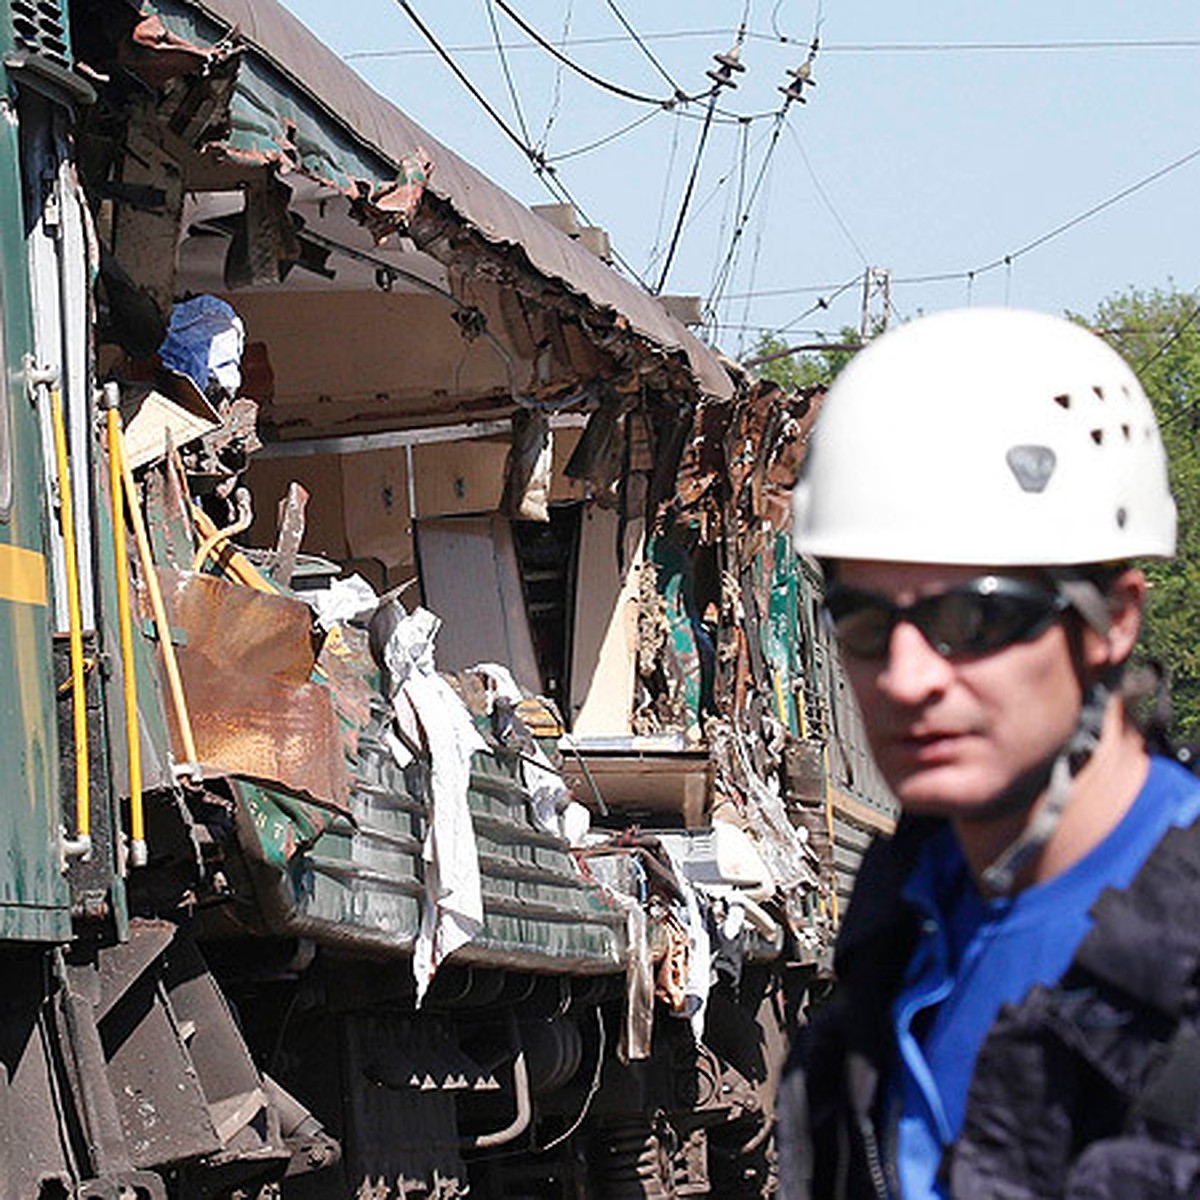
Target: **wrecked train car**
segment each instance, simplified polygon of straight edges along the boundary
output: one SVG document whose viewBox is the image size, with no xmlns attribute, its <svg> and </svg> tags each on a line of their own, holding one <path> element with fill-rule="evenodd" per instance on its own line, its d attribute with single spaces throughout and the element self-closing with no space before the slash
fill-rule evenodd
<svg viewBox="0 0 1200 1200">
<path fill-rule="evenodd" d="M 0 891 L 8 995 L 0 1028 L 0 1196 L 761 1196 L 772 1191 L 771 1100 L 787 1022 L 806 985 L 823 972 L 844 886 L 865 832 L 888 822 L 815 609 L 816 582 L 787 549 L 780 499 L 804 440 L 805 404 L 746 382 L 581 244 L 514 202 L 376 95 L 271 0 L 96 0 L 4 6 L 3 280 L 5 419 L 0 447 L 0 633 L 7 646 L 5 858 Z"/>
</svg>

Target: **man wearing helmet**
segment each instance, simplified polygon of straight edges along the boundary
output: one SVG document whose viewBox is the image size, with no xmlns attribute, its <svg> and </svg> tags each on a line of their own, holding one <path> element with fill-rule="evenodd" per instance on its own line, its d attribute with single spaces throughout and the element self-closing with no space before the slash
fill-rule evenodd
<svg viewBox="0 0 1200 1200">
<path fill-rule="evenodd" d="M 877 339 L 846 368 L 827 397 L 795 496 L 795 545 L 825 564 L 826 604 L 877 762 L 903 809 L 897 832 L 868 852 L 837 944 L 837 987 L 801 1034 L 779 1098 L 784 1196 L 1132 1197 L 1200 1195 L 1200 1001 L 1191 979 L 1200 963 L 1200 825 L 1200 786 L 1176 765 L 1151 757 L 1124 712 L 1117 685 L 1138 637 L 1147 581 L 1132 559 L 1173 554 L 1176 517 L 1154 414 L 1131 370 L 1099 337 L 1062 319 L 1011 310 L 968 310 L 922 319 Z"/>
</svg>

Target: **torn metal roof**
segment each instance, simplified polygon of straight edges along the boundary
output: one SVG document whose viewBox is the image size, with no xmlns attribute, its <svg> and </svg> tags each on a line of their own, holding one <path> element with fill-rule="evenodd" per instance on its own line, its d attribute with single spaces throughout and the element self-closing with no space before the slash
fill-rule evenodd
<svg viewBox="0 0 1200 1200">
<path fill-rule="evenodd" d="M 272 149 L 287 148 L 280 166 L 341 184 L 370 184 L 370 203 L 394 211 L 426 193 L 449 206 L 458 217 L 492 245 L 519 248 L 539 275 L 559 283 L 617 319 L 662 352 L 684 356 L 701 391 L 710 398 L 729 399 L 734 389 L 720 358 L 652 298 L 579 244 L 553 227 L 444 146 L 373 89 L 275 0 L 157 0 L 153 8 L 173 33 L 212 45 L 228 37 L 242 52 L 226 142 L 232 153 L 269 160 Z M 419 178 L 422 164 L 429 164 L 427 178 Z"/>
</svg>

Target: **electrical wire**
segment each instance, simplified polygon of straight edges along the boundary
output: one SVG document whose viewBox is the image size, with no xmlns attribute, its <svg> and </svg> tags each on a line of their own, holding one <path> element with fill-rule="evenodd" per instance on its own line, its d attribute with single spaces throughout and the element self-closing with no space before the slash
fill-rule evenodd
<svg viewBox="0 0 1200 1200">
<path fill-rule="evenodd" d="M 714 201 L 733 176 L 734 171 L 732 168 L 723 175 L 719 177 L 709 192 L 701 202 L 694 206 L 684 226 L 685 234 Z M 763 143 L 767 135 L 763 134 L 750 145 L 749 153 L 753 155 Z M 649 266 L 653 267 L 661 258 L 661 251 L 655 249 L 650 258 Z"/>
<path fill-rule="evenodd" d="M 811 181 L 818 196 L 862 262 L 865 268 L 868 264 L 868 258 L 824 188 L 813 167 L 798 133 L 793 127 L 788 126 L 788 132 L 791 136 Z"/>
<path fill-rule="evenodd" d="M 520 137 L 471 80 L 417 14 L 408 0 L 395 0 L 421 33 L 472 96 L 505 134 L 534 166 L 536 172 L 544 166 L 539 154 Z"/>
<path fill-rule="evenodd" d="M 723 298 L 723 290 L 729 279 L 735 264 L 742 237 L 770 165 L 784 125 L 786 114 L 786 106 L 778 112 L 767 149 L 764 154 L 744 208 L 739 203 L 739 213 L 727 251 L 717 272 L 705 306 L 714 311 Z"/>
<path fill-rule="evenodd" d="M 1045 41 L 888 43 L 847 43 L 824 47 L 825 53 L 948 53 L 1102 51 L 1117 49 L 1189 49 L 1200 48 L 1200 39 L 1192 38 L 1171 39 L 1092 39 Z M 787 37 L 778 40 L 788 43 L 803 44 L 802 39 Z"/>
<path fill-rule="evenodd" d="M 682 101 L 687 99 L 686 94 L 650 49 L 644 40 L 626 18 L 617 6 L 614 0 L 606 0 L 607 6 L 627 32 L 637 46 L 651 63 L 667 84 L 671 87 L 676 98 Z"/>
<path fill-rule="evenodd" d="M 678 110 L 672 123 L 672 134 L 666 169 L 664 175 L 653 241 L 650 247 L 646 271 L 648 273 L 661 256 L 660 242 L 662 237 L 671 182 L 673 178 L 679 143 L 680 124 Z"/>
<path fill-rule="evenodd" d="M 1175 326 L 1167 337 L 1158 345 L 1154 351 L 1133 365 L 1134 374 L 1141 377 L 1143 371 L 1161 358 L 1179 339 L 1186 330 L 1193 325 L 1200 316 L 1200 302 L 1199 300 Z M 1186 417 L 1195 416 L 1200 400 L 1193 400 L 1160 422 L 1160 431 L 1165 431 Z"/>
<path fill-rule="evenodd" d="M 1200 146 L 1173 162 L 1155 171 L 1104 200 L 1010 253 L 974 271 L 975 276 L 1003 265 L 1008 265 L 1017 258 L 1036 248 L 1094 216 L 1200 156 Z"/>
<path fill-rule="evenodd" d="M 768 183 L 768 193 L 765 197 L 759 212 L 759 219 L 755 237 L 754 252 L 752 258 L 748 284 L 752 288 L 757 277 L 770 200 Z M 742 323 L 748 322 L 750 313 L 751 301 L 745 300 L 742 305 Z M 740 358 L 745 349 L 745 339 L 743 334 L 739 333 L 738 344 L 738 357 Z"/>
<path fill-rule="evenodd" d="M 772 332 L 771 337 L 790 330 L 798 323 L 814 313 L 828 309 L 835 300 L 852 288 L 860 284 L 864 279 L 864 274 L 860 273 L 835 288 L 829 295 L 822 296 L 813 304 L 785 324 L 777 327 Z"/>
<path fill-rule="evenodd" d="M 1134 369 L 1136 375 L 1140 373 L 1160 358 L 1200 316 L 1200 301 L 1190 311 L 1183 321 L 1179 323 L 1168 338 L 1149 356 L 1138 363 Z"/>
<path fill-rule="evenodd" d="M 974 268 L 893 277 L 891 281 L 893 287 L 955 282 L 973 283 L 976 278 L 1003 266 L 1008 266 L 1019 257 L 1041 246 L 1170 173 L 1200 157 L 1200 146 L 1132 184 L 1011 252 Z M 726 294 L 725 299 L 746 299 L 775 298 L 825 292 L 831 285 L 816 284 L 785 288 L 776 288 Z M 851 237 L 851 242 L 866 263 L 866 258 Z"/>
<path fill-rule="evenodd" d="M 633 121 L 591 142 L 567 151 L 545 156 L 545 162 L 553 164 L 588 153 L 614 141 L 660 115 L 665 110 L 653 109 L 641 115 Z"/>
<path fill-rule="evenodd" d="M 670 108 L 681 102 L 699 98 L 709 93 L 703 92 L 696 96 L 675 96 L 665 99 L 638 92 L 604 78 L 578 64 L 547 39 L 514 10 L 507 0 L 493 0 L 496 5 L 535 42 L 562 64 L 594 85 L 613 94 L 634 102 Z"/>
<path fill-rule="evenodd" d="M 811 71 L 818 52 L 820 17 L 818 12 L 817 22 L 804 64 L 791 74 L 794 82 L 783 90 L 785 98 L 775 117 L 768 145 L 746 202 L 742 204 L 742 184 L 739 180 L 738 210 L 739 214 L 727 252 L 715 276 L 706 304 L 714 319 L 739 258 L 741 241 L 748 224 L 760 191 L 768 174 L 788 114 L 794 102 L 804 103 L 802 92 L 805 85 L 811 82 Z M 743 14 L 743 29 L 749 14 L 749 0 Z M 771 15 L 774 22 L 779 5 L 777 4 Z"/>
<path fill-rule="evenodd" d="M 484 5 L 504 77 L 523 139 L 527 146 L 533 143 L 524 115 L 517 90 L 501 40 L 499 28 L 495 16 L 493 0 L 484 0 Z"/>
<path fill-rule="evenodd" d="M 408 0 L 395 0 L 409 17 L 471 94 L 510 140 L 514 142 L 533 166 L 538 178 L 557 200 L 571 204 L 585 224 L 594 224 L 581 205 L 556 175 L 552 166 L 548 165 L 540 152 L 525 143 L 458 65 L 416 13 Z M 632 265 L 614 248 L 609 247 L 613 258 L 644 290 L 649 290 L 647 283 Z"/>
<path fill-rule="evenodd" d="M 662 294 L 676 252 L 698 175 L 705 147 L 712 125 L 711 119 L 716 103 L 717 89 L 713 88 L 708 107 L 708 118 L 702 127 L 686 186 L 681 201 L 673 231 L 657 284 L 652 291 L 654 295 Z"/>
<path fill-rule="evenodd" d="M 1143 50 L 1188 50 L 1200 48 L 1200 38 L 1164 38 L 1160 39 L 1120 39 L 1029 42 L 848 43 L 823 45 L 824 54 L 943 53 L 1005 53 L 1066 51 L 1101 52 L 1124 49 Z M 643 42 L 695 40 L 725 36 L 725 29 L 684 29 L 640 34 Z M 347 60 L 359 60 L 427 56 L 431 51 L 421 47 L 398 47 L 389 49 L 353 51 L 342 56 Z M 560 42 L 561 48 L 609 45 L 626 42 L 627 38 L 616 35 L 595 35 L 574 38 Z M 806 39 L 775 32 L 748 30 L 745 40 L 804 46 Z M 449 52 L 459 54 L 492 53 L 496 47 L 488 44 L 466 44 L 446 47 Z M 527 43 L 513 42 L 503 45 L 507 51 L 527 51 L 535 48 Z"/>
<path fill-rule="evenodd" d="M 724 28 L 679 30 L 640 35 L 644 42 L 701 39 L 727 36 L 728 30 Z M 354 51 L 344 55 L 345 60 L 426 56 L 432 51 L 419 47 L 400 47 L 384 50 Z M 628 41 L 627 37 L 620 35 L 594 35 L 560 40 L 559 48 L 621 44 Z M 469 44 L 446 47 L 450 52 L 462 54 L 494 51 L 494 46 L 488 45 Z M 505 43 L 505 50 L 528 51 L 536 48 L 527 42 Z"/>
<path fill-rule="evenodd" d="M 749 158 L 748 149 L 748 137 L 749 125 L 742 125 L 739 129 L 734 145 L 734 162 L 725 175 L 731 177 L 736 175 L 737 183 L 733 193 L 726 196 L 726 201 L 723 207 L 714 245 L 720 246 L 726 243 L 728 231 L 731 225 L 736 225 L 744 201 Z M 717 272 L 720 267 L 714 262 L 713 274 L 710 289 L 714 286 Z M 714 337 L 718 334 L 714 325 Z"/>
<path fill-rule="evenodd" d="M 561 109 L 564 69 L 561 63 L 555 63 L 555 69 L 551 103 L 537 148 L 543 155 L 548 145 L 549 137 Z M 573 14 L 573 0 L 568 0 L 564 9 L 562 32 L 560 40 L 564 44 L 568 41 Z"/>
</svg>

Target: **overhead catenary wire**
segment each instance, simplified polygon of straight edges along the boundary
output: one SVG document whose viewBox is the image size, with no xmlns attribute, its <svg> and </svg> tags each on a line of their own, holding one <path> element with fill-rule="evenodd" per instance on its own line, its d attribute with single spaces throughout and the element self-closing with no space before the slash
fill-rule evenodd
<svg viewBox="0 0 1200 1200">
<path fill-rule="evenodd" d="M 715 200 L 732 178 L 737 165 L 736 160 L 734 166 L 718 178 L 706 196 L 698 203 L 694 204 L 684 225 L 682 232 L 686 233 Z M 663 251 L 656 247 L 650 256 L 649 264 L 651 267 L 661 259 Z M 752 155 L 763 142 L 767 135 L 763 134 L 749 146 Z"/>
<path fill-rule="evenodd" d="M 1200 301 L 1189 312 L 1182 321 L 1178 323 L 1166 340 L 1150 355 L 1137 363 L 1135 367 L 1135 374 L 1139 374 L 1164 355 L 1183 333 L 1189 327 L 1200 317 Z"/>
<path fill-rule="evenodd" d="M 819 198 L 865 267 L 869 261 L 867 255 L 833 202 L 813 167 L 803 143 L 794 127 L 788 126 L 787 131 L 790 135 L 808 175 Z"/>
<path fill-rule="evenodd" d="M 1008 253 L 972 268 L 894 276 L 891 281 L 893 287 L 971 281 L 1000 267 L 1009 265 L 1018 258 L 1042 246 L 1169 174 L 1200 157 L 1200 146 L 1159 168 L 1103 200 Z M 809 284 L 792 287 L 769 288 L 725 294 L 727 299 L 745 299 L 778 298 L 826 292 L 835 285 L 823 284 Z"/>
<path fill-rule="evenodd" d="M 717 93 L 714 88 L 708 107 L 708 118 L 704 123 L 697 141 L 696 149 L 667 250 L 657 282 L 652 291 L 656 294 L 661 294 L 666 284 L 682 232 L 695 186 L 707 141 L 711 128 Z"/>
<path fill-rule="evenodd" d="M 499 29 L 495 16 L 493 0 L 484 0 L 484 6 L 492 33 L 502 71 L 522 137 L 526 145 L 531 145 L 532 141 L 519 96 L 509 65 L 507 55 L 503 47 Z"/>
<path fill-rule="evenodd" d="M 739 196 L 738 214 L 726 253 L 716 272 L 706 303 L 706 308 L 713 311 L 724 297 L 723 292 L 735 264 L 741 240 L 773 158 L 786 117 L 786 106 L 777 113 L 768 145 L 760 164 L 744 207 L 741 205 Z"/>
<path fill-rule="evenodd" d="M 657 283 L 653 290 L 653 294 L 661 294 L 665 286 L 686 220 L 717 105 L 717 98 L 724 88 L 736 88 L 732 75 L 746 71 L 739 59 L 744 39 L 746 15 L 750 9 L 747 5 L 733 46 L 726 53 L 713 55 L 716 65 L 705 73 L 714 82 L 709 97 L 706 114 L 685 188 L 681 200 L 672 234 Z"/>
<path fill-rule="evenodd" d="M 739 180 L 738 201 L 738 215 L 727 251 L 715 275 L 705 306 L 711 317 L 714 335 L 717 327 L 717 314 L 740 254 L 741 241 L 771 166 L 789 111 L 794 103 L 804 104 L 803 88 L 813 85 L 812 70 L 819 48 L 819 17 L 818 24 L 814 31 L 805 60 L 799 68 L 788 72 L 793 82 L 781 89 L 784 95 L 784 101 L 776 113 L 769 141 L 747 199 L 743 205 L 744 178 Z"/>
<path fill-rule="evenodd" d="M 544 155 L 544 161 L 548 164 L 558 163 L 593 151 L 619 139 L 660 115 L 662 110 L 651 109 L 634 120 L 601 137 L 583 145 L 551 155 Z"/>
<path fill-rule="evenodd" d="M 586 224 L 594 224 L 582 206 L 556 175 L 553 168 L 539 151 L 528 145 L 486 98 L 465 72 L 444 49 L 436 37 L 420 18 L 408 0 L 396 0 L 418 29 L 485 111 L 531 163 L 537 176 L 556 199 L 571 204 Z M 647 283 L 633 266 L 614 248 L 609 247 L 614 259 L 645 289 L 649 290 Z"/>
<path fill-rule="evenodd" d="M 564 73 L 564 69 L 562 63 L 556 63 L 555 67 L 551 103 L 547 112 L 541 136 L 536 145 L 538 151 L 544 155 L 552 131 L 561 109 Z M 564 7 L 562 29 L 560 41 L 565 44 L 569 38 L 574 9 L 573 0 L 568 0 Z"/>
<path fill-rule="evenodd" d="M 631 101 L 669 108 L 673 107 L 678 103 L 701 98 L 708 90 L 695 96 L 675 95 L 665 99 L 639 92 L 604 78 L 577 63 L 541 34 L 535 27 L 530 24 L 505 0 L 494 0 L 495 4 L 524 32 L 548 53 L 567 68 L 601 89 Z"/>
<path fill-rule="evenodd" d="M 538 154 L 509 124 L 454 59 L 452 55 L 440 42 L 416 12 L 408 0 L 396 0 L 397 3 L 457 78 L 508 138 L 515 144 L 537 169 L 544 166 Z"/>
<path fill-rule="evenodd" d="M 669 73 L 656 55 L 652 52 L 644 39 L 626 18 L 613 0 L 606 0 L 607 6 L 637 46 L 672 90 L 678 100 L 683 100 L 687 98 L 685 92 Z"/>
<path fill-rule="evenodd" d="M 974 53 L 1038 53 L 1060 51 L 1089 52 L 1106 52 L 1114 50 L 1200 50 L 1200 38 L 1158 38 L 1154 39 L 1101 39 L 1064 41 L 946 42 L 907 43 L 827 43 L 823 45 L 823 54 L 891 54 L 896 53 L 951 54 Z M 670 41 L 710 39 L 727 35 L 726 29 L 698 28 L 644 33 L 640 35 L 644 43 Z M 344 55 L 345 60 L 364 60 L 427 56 L 433 51 L 419 46 L 353 51 Z M 628 39 L 620 35 L 594 35 L 565 39 L 559 43 L 560 48 L 609 45 L 623 43 Z M 807 39 L 775 32 L 747 29 L 746 40 L 803 46 Z M 495 45 L 479 43 L 447 46 L 447 51 L 457 54 L 493 53 Z M 529 51 L 535 48 L 524 42 L 510 42 L 503 45 L 506 51 Z"/>
<path fill-rule="evenodd" d="M 758 226 L 756 230 L 754 248 L 748 280 L 751 289 L 757 277 L 764 236 L 770 197 L 768 192 L 760 209 Z M 748 322 L 750 313 L 751 301 L 747 300 L 742 302 L 742 323 Z M 745 337 L 743 332 L 739 331 L 738 344 L 738 352 L 739 358 L 745 347 Z"/>
<path fill-rule="evenodd" d="M 801 321 L 816 312 L 828 309 L 833 302 L 852 288 L 859 286 L 863 282 L 864 274 L 860 272 L 837 287 L 827 295 L 823 295 L 815 302 L 788 322 L 773 329 L 770 336 L 774 336 L 790 330 Z"/>
</svg>

